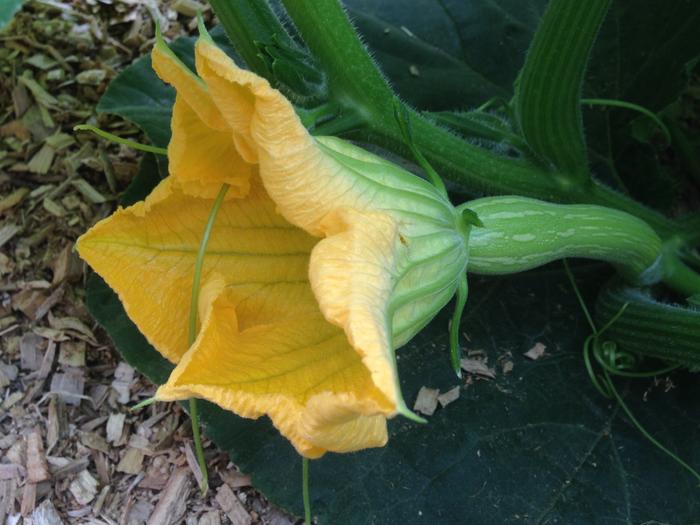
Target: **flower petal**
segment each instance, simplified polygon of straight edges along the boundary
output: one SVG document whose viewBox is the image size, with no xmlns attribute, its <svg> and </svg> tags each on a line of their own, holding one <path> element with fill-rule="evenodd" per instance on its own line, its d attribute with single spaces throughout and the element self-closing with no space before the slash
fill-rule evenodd
<svg viewBox="0 0 700 525">
<path fill-rule="evenodd" d="M 449 300 L 455 292 L 458 277 L 466 270 L 466 249 L 462 238 L 456 231 L 448 229 L 434 229 L 430 234 L 421 236 L 404 236 L 403 229 L 411 230 L 384 212 L 364 212 L 349 208 L 341 208 L 326 216 L 320 225 L 327 237 L 316 245 L 312 251 L 309 271 L 311 285 L 322 312 L 328 321 L 343 328 L 352 346 L 359 352 L 375 383 L 389 399 L 396 404 L 398 413 L 412 417 L 401 396 L 394 356 L 395 349 L 403 345 L 424 326 Z"/>
<path fill-rule="evenodd" d="M 401 395 L 393 350 L 390 317 L 388 306 L 398 270 L 397 263 L 406 247 L 401 244 L 396 222 L 386 214 L 363 212 L 351 209 L 340 209 L 326 217 L 322 224 L 325 234 L 329 236 L 317 244 L 312 252 L 309 271 L 311 285 L 322 312 L 328 321 L 344 329 L 351 344 L 361 356 L 365 365 L 371 372 L 374 382 L 390 400 L 396 404 L 399 412 L 408 412 Z"/>
<path fill-rule="evenodd" d="M 349 345 L 342 331 L 326 322 L 320 313 L 308 283 L 275 283 L 237 286 L 229 286 L 214 302 L 193 347 L 185 354 L 167 383 L 158 390 L 157 397 L 163 400 L 179 400 L 194 396 L 205 398 L 244 417 L 256 418 L 267 413 L 281 432 L 289 439 L 300 453 L 308 457 L 318 457 L 327 451 L 344 452 L 385 445 L 387 438 L 385 417 L 394 413 L 394 407 L 375 386 L 369 373 L 356 352 Z"/>
<path fill-rule="evenodd" d="M 204 82 L 188 69 L 160 39 L 152 51 L 152 64 L 159 76 L 178 90 L 171 123 L 172 137 L 168 147 L 169 171 L 185 192 L 197 197 L 214 198 L 224 182 L 232 187 L 227 194 L 228 199 L 245 195 L 249 188 L 249 179 L 257 169 L 242 157 L 232 139 L 234 134 L 211 99 L 210 95 Z"/>
<path fill-rule="evenodd" d="M 260 175 L 268 193 L 277 204 L 279 212 L 289 221 L 314 235 L 323 236 L 323 229 L 320 224 L 324 217 L 338 207 L 386 210 L 389 214 L 425 218 L 454 227 L 454 215 L 448 202 L 429 183 L 382 159 L 344 141 L 330 137 L 313 138 L 303 126 L 290 102 L 264 79 L 237 67 L 233 61 L 204 35 L 198 41 L 196 48 L 197 70 L 206 83 L 213 100 L 232 129 L 238 130 L 257 151 L 260 167 Z"/>
<path fill-rule="evenodd" d="M 117 211 L 110 217 L 98 223 L 78 240 L 77 248 L 81 256 L 117 292 L 129 316 L 154 347 L 169 360 L 177 362 L 187 349 L 187 330 L 194 265 L 201 238 L 212 204 L 211 200 L 194 198 L 181 192 L 170 177 L 162 182 L 145 201 Z M 211 235 L 203 267 L 202 282 L 206 283 L 216 274 L 224 277 L 224 284 L 294 281 L 306 282 L 309 252 L 316 240 L 287 222 L 275 212 L 273 203 L 254 179 L 251 191 L 245 199 L 232 199 L 223 203 Z"/>
<path fill-rule="evenodd" d="M 168 147 L 169 170 L 173 177 L 184 192 L 196 197 L 214 198 L 224 183 L 229 184 L 230 188 L 227 194 L 227 199 L 245 196 L 249 192 L 251 176 L 257 172 L 257 168 L 242 159 L 231 139 L 231 131 L 217 131 L 208 127 L 178 94 L 173 108 L 172 127 L 172 137 Z"/>
</svg>

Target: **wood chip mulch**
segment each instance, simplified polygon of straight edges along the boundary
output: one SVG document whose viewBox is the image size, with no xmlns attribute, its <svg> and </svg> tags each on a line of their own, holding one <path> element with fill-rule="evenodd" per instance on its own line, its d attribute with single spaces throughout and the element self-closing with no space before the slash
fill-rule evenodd
<svg viewBox="0 0 700 525">
<path fill-rule="evenodd" d="M 9 28 L 0 34 L 0 524 L 19 525 L 95 524 L 116 525 L 152 524 L 216 525 L 221 523 L 288 525 L 296 521 L 273 506 L 251 486 L 250 478 L 229 462 L 228 457 L 205 440 L 211 488 L 204 497 L 196 486 L 201 478 L 193 452 L 189 419 L 177 404 L 155 404 L 134 413 L 129 407 L 153 394 L 154 387 L 118 357 L 85 308 L 84 267 L 73 251 L 74 240 L 90 226 L 113 210 L 118 197 L 138 169 L 137 153 L 72 130 L 74 124 L 92 123 L 117 134 L 143 141 L 137 130 L 123 121 L 95 113 L 95 105 L 111 79 L 135 58 L 151 50 L 154 20 L 158 20 L 169 38 L 194 31 L 194 14 L 200 9 L 211 23 L 211 11 L 195 0 L 154 1 L 119 0 L 33 1 L 28 1 Z"/>
</svg>

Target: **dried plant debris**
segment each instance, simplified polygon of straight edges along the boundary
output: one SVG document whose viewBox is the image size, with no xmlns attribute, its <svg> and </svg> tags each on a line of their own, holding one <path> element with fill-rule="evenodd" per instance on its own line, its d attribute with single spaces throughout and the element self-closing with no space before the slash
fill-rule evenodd
<svg viewBox="0 0 700 525">
<path fill-rule="evenodd" d="M 538 341 L 533 347 L 523 354 L 526 357 L 532 360 L 537 360 L 543 357 L 544 353 L 545 355 L 546 346 Z"/>
<path fill-rule="evenodd" d="M 234 518 L 243 523 L 288 525 L 296 521 L 270 505 L 251 485 L 251 481 L 205 440 L 212 489 L 201 497 L 187 459 L 191 438 L 190 422 L 177 404 L 157 404 L 133 413 L 128 407 L 153 395 L 153 386 L 113 354 L 108 338 L 95 325 L 84 305 L 84 268 L 73 249 L 76 238 L 96 221 L 110 213 L 138 168 L 139 153 L 72 130 L 75 125 L 89 122 L 122 136 L 144 141 L 137 129 L 115 117 L 95 114 L 95 104 L 120 69 L 151 49 L 156 19 L 169 39 L 194 31 L 193 17 L 199 9 L 210 22 L 212 12 L 200 1 L 72 0 L 28 1 L 0 37 L 0 524 L 53 525 L 78 523 L 132 525 L 150 523 L 224 524 Z"/>
</svg>

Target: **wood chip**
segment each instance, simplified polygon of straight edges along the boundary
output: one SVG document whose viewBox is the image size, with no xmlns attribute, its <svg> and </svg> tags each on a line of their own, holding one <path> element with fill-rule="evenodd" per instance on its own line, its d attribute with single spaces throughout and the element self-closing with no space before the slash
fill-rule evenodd
<svg viewBox="0 0 700 525">
<path fill-rule="evenodd" d="M 41 305 L 46 299 L 46 295 L 40 291 L 28 288 L 15 293 L 12 297 L 12 309 L 20 311 L 30 319 L 32 320 L 36 320 L 36 313 Z"/>
<path fill-rule="evenodd" d="M 75 406 L 79 405 L 84 396 L 85 379 L 83 369 L 70 369 L 65 373 L 54 374 L 51 381 L 51 392 L 57 394 L 66 404 Z"/>
<path fill-rule="evenodd" d="M 163 456 L 156 456 L 153 460 L 147 470 L 146 475 L 139 484 L 140 487 L 153 489 L 156 490 L 162 490 L 166 485 L 170 476 L 170 471 L 169 464 Z"/>
<path fill-rule="evenodd" d="M 85 357 L 86 353 L 86 343 L 82 341 L 67 341 L 60 344 L 60 348 L 58 362 L 61 364 L 73 367 L 83 367 L 86 363 Z"/>
<path fill-rule="evenodd" d="M 18 371 L 16 366 L 12 365 L 8 365 L 0 362 L 0 390 L 10 385 L 12 381 L 16 379 Z"/>
<path fill-rule="evenodd" d="M 20 365 L 22 369 L 29 370 L 37 370 L 40 368 L 43 357 L 43 353 L 42 348 L 45 344 L 45 340 L 41 337 L 31 332 L 24 334 L 20 340 Z"/>
<path fill-rule="evenodd" d="M 433 389 L 423 386 L 419 391 L 416 401 L 413 407 L 415 411 L 431 417 L 437 408 L 439 392 L 439 389 Z"/>
<path fill-rule="evenodd" d="M 108 460 L 106 455 L 99 451 L 93 450 L 92 455 L 93 460 L 95 467 L 100 483 L 104 486 L 110 485 L 110 478 L 111 480 L 109 465 Z"/>
<path fill-rule="evenodd" d="M 22 493 L 22 498 L 20 508 L 20 513 L 24 516 L 26 516 L 33 511 L 36 507 L 37 485 L 38 484 L 29 482 L 25 484 L 24 489 Z"/>
<path fill-rule="evenodd" d="M 126 415 L 122 413 L 111 413 L 107 421 L 106 428 L 106 439 L 108 443 L 117 443 L 121 438 L 124 426 Z"/>
<path fill-rule="evenodd" d="M 32 158 L 28 163 L 27 167 L 30 172 L 42 175 L 46 174 L 51 168 L 55 155 L 55 149 L 47 144 L 44 144 L 41 148 Z"/>
<path fill-rule="evenodd" d="M 82 432 L 80 435 L 80 442 L 85 446 L 90 449 L 100 451 L 106 454 L 110 452 L 110 447 L 104 438 L 98 434 L 94 432 Z"/>
<path fill-rule="evenodd" d="M 141 473 L 144 456 L 143 450 L 136 448 L 127 448 L 117 466 L 117 471 L 129 474 L 137 474 Z"/>
<path fill-rule="evenodd" d="M 41 433 L 39 428 L 33 428 L 26 437 L 26 457 L 27 478 L 30 483 L 36 483 L 48 480 L 51 478 L 45 456 Z"/>
<path fill-rule="evenodd" d="M 545 345 L 539 342 L 538 342 L 529 350 L 522 355 L 532 360 L 537 360 L 541 358 L 544 354 L 546 349 Z"/>
<path fill-rule="evenodd" d="M 222 481 L 234 489 L 240 488 L 247 487 L 251 486 L 252 481 L 250 475 L 241 473 L 241 472 L 231 469 L 220 471 L 219 475 Z"/>
<path fill-rule="evenodd" d="M 129 402 L 130 398 L 130 389 L 134 379 L 135 372 L 133 368 L 124 362 L 120 362 L 115 370 L 114 375 L 115 378 L 111 384 L 112 388 L 117 394 L 117 401 L 120 403 L 125 404 Z"/>
<path fill-rule="evenodd" d="M 71 282 L 79 280 L 82 275 L 82 266 L 78 257 L 74 251 L 72 245 L 66 245 L 59 253 L 54 262 L 53 267 L 53 279 L 52 284 L 56 285 L 65 281 Z"/>
<path fill-rule="evenodd" d="M 71 181 L 71 183 L 90 203 L 95 204 L 99 204 L 103 203 L 107 201 L 107 199 L 85 180 L 80 178 Z"/>
<path fill-rule="evenodd" d="M 252 519 L 250 515 L 229 486 L 225 484 L 217 490 L 216 500 L 222 509 L 231 521 L 233 525 L 251 525 Z"/>
<path fill-rule="evenodd" d="M 192 485 L 189 474 L 189 469 L 185 468 L 178 468 L 172 475 L 166 487 L 161 494 L 157 504 L 146 525 L 171 525 L 178 522 L 183 516 L 185 512 L 187 504 L 187 499 L 192 487 Z"/>
<path fill-rule="evenodd" d="M 201 490 L 204 486 L 204 478 L 198 463 L 196 456 L 192 447 L 192 443 L 189 441 L 185 443 L 185 455 L 187 463 L 194 476 L 197 484 Z"/>
<path fill-rule="evenodd" d="M 49 311 L 54 306 L 58 303 L 63 296 L 65 292 L 65 286 L 62 284 L 54 290 L 39 306 L 36 311 L 33 320 L 38 320 L 44 317 Z"/>
<path fill-rule="evenodd" d="M 61 418 L 59 415 L 58 398 L 52 395 L 49 402 L 48 409 L 48 414 L 46 426 L 47 428 L 46 433 L 47 451 L 51 451 L 58 441 L 61 433 Z"/>
<path fill-rule="evenodd" d="M 31 515 L 31 525 L 63 525 L 64 523 L 58 513 L 50 499 L 46 499 L 38 506 L 34 510 Z"/>
<path fill-rule="evenodd" d="M 0 227 L 0 247 L 1 247 L 14 237 L 18 233 L 20 232 L 22 228 L 15 224 L 6 224 L 1 226 Z"/>
<path fill-rule="evenodd" d="M 437 399 L 439 403 L 443 408 L 455 401 L 459 398 L 460 394 L 460 386 L 455 386 L 455 387 L 442 394 L 439 395 Z"/>
<path fill-rule="evenodd" d="M 24 198 L 30 192 L 29 188 L 23 187 L 17 189 L 11 193 L 0 200 L 0 214 L 12 208 L 18 204 L 21 203 Z"/>
<path fill-rule="evenodd" d="M 484 360 L 480 359 L 463 358 L 460 362 L 460 366 L 465 372 L 479 376 L 488 378 L 493 379 L 496 377 L 495 371 L 487 366 Z"/>
<path fill-rule="evenodd" d="M 0 523 L 5 523 L 6 516 L 15 514 L 15 507 L 17 488 L 17 481 L 13 479 L 11 480 L 0 480 Z"/>
<path fill-rule="evenodd" d="M 77 477 L 73 480 L 69 486 L 69 490 L 77 502 L 81 505 L 86 505 L 94 499 L 97 493 L 98 481 L 85 469 L 80 472 Z"/>
<path fill-rule="evenodd" d="M 209 511 L 202 515 L 196 525 L 221 525 L 220 512 L 217 510 Z"/>
<path fill-rule="evenodd" d="M 19 479 L 25 475 L 26 475 L 26 470 L 22 466 L 22 465 L 11 463 L 9 464 L 0 464 L 0 480 Z"/>
</svg>

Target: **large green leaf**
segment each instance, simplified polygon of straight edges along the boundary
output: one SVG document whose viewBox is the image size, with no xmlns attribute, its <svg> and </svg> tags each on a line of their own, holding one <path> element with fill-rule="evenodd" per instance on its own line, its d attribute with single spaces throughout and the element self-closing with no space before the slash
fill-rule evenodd
<svg viewBox="0 0 700 525">
<path fill-rule="evenodd" d="M 505 279 L 474 280 L 462 331 L 470 335 L 470 349 L 483 349 L 499 372 L 495 380 L 474 382 L 462 390 L 462 398 L 433 415 L 425 427 L 399 419 L 391 422 L 391 438 L 388 447 L 349 455 L 330 455 L 311 464 L 313 508 L 323 524 L 461 523 L 638 523 L 649 521 L 686 524 L 697 520 L 700 510 L 693 478 L 648 443 L 617 409 L 591 387 L 580 358 L 580 347 L 587 331 L 566 280 L 557 267 Z M 205 403 L 201 414 L 207 435 L 244 470 L 252 473 L 254 484 L 276 503 L 301 513 L 300 459 L 265 419 L 249 422 Z M 667 392 L 653 387 L 643 403 L 642 396 L 651 383 L 620 385 L 637 416 L 658 438 L 697 468 L 699 461 L 700 386 L 692 376 L 678 374 L 673 378 L 677 387 Z M 122 115 L 138 124 L 158 146 L 167 143 L 172 91 L 155 78 L 145 58 L 128 68 L 111 86 L 99 108 Z M 153 350 L 126 315 L 113 292 L 95 275 L 88 285 L 88 305 L 94 316 L 109 333 L 124 358 L 156 382 L 162 382 L 173 367 Z M 449 366 L 447 342 L 447 311 L 399 353 L 404 395 L 413 400 L 422 385 L 446 390 L 458 383 Z M 160 178 L 150 155 L 125 197 L 125 204 L 143 197 Z M 548 354 L 541 360 L 531 362 L 521 355 L 536 342 L 547 344 Z M 593 291 L 603 279 L 594 266 L 586 274 L 585 288 Z M 514 372 L 505 376 L 496 364 L 510 351 Z M 175 45 L 185 60 L 191 60 L 191 40 Z"/>
<path fill-rule="evenodd" d="M 4 29 L 10 22 L 15 13 L 20 10 L 23 0 L 0 0 L 0 31 Z"/>
<path fill-rule="evenodd" d="M 512 85 L 525 58 L 525 53 L 546 4 L 546 0 L 386 0 L 379 2 L 372 0 L 343 0 L 354 11 L 397 27 L 406 28 L 418 40 L 440 49 L 453 57 L 476 74 L 498 86 L 505 92 L 512 93 Z M 364 35 L 371 50 L 382 48 L 382 34 L 370 33 Z M 491 97 L 494 93 L 481 100 L 468 99 L 455 106 L 442 105 L 444 109 L 462 108 L 479 104 Z M 451 83 L 465 82 L 464 78 L 454 78 Z M 359 30 L 363 29 L 362 21 L 358 20 Z M 399 57 L 407 55 L 398 50 Z M 384 62 L 379 55 L 379 60 L 384 67 Z"/>
<path fill-rule="evenodd" d="M 531 40 L 546 5 L 546 0 L 419 0 L 343 0 L 356 15 L 356 23 L 368 46 L 401 95 L 420 109 L 463 109 L 477 106 L 493 96 L 512 91 L 512 85 L 523 63 Z M 700 3 L 686 0 L 627 0 L 613 2 L 593 51 L 584 92 L 584 96 L 625 100 L 658 111 L 674 101 L 686 82 L 686 64 L 700 55 L 700 41 L 697 30 L 700 20 Z M 629 123 L 639 114 L 620 108 L 596 109 L 585 111 L 586 139 L 594 151 L 593 166 L 595 173 L 615 184 L 616 176 L 622 178 L 632 195 L 657 208 L 670 209 L 679 191 L 659 164 L 656 148 L 632 141 Z M 430 69 L 417 66 L 420 77 L 410 75 L 410 64 L 431 61 L 436 65 Z M 491 95 L 481 93 L 485 81 L 499 86 L 502 91 L 491 90 Z M 408 37 L 405 31 L 397 35 L 395 27 L 405 28 L 416 37 Z M 404 46 L 391 46 L 391 39 L 407 41 Z M 452 60 L 446 60 L 438 50 L 450 55 Z M 377 31 L 379 27 L 393 28 L 388 32 Z"/>
<path fill-rule="evenodd" d="M 311 464 L 312 507 L 321 524 L 378 524 L 417 523 L 436 524 L 551 523 L 574 524 L 651 522 L 689 524 L 700 515 L 700 505 L 693 477 L 652 446 L 624 417 L 619 409 L 598 395 L 587 378 L 579 351 L 587 330 L 578 313 L 575 298 L 558 266 L 510 278 L 473 281 L 468 311 L 461 329 L 470 336 L 469 348 L 483 350 L 497 371 L 496 380 L 477 380 L 462 389 L 460 399 L 435 413 L 424 426 L 398 418 L 390 423 L 391 438 L 387 447 L 348 455 L 329 455 Z M 205 403 L 200 411 L 206 435 L 229 454 L 239 467 L 253 476 L 253 483 L 275 503 L 301 514 L 301 461 L 265 418 L 250 422 Z M 673 450 L 697 466 L 700 461 L 699 386 L 695 377 L 674 375 L 675 389 L 651 388 L 644 403 L 641 398 L 651 382 L 620 387 L 640 420 Z M 127 317 L 113 292 L 94 275 L 88 285 L 88 306 L 95 317 L 110 334 L 125 359 L 156 382 L 163 382 L 171 366 L 152 349 Z M 413 400 L 422 385 L 447 390 L 458 383 L 448 364 L 447 311 L 398 354 L 404 395 Z M 535 362 L 521 355 L 539 341 L 547 346 L 547 355 Z M 514 370 L 505 376 L 497 364 L 502 359 L 512 359 Z M 587 272 L 586 282 L 596 281 L 596 271 Z"/>
</svg>

